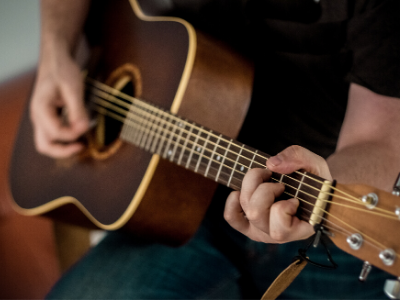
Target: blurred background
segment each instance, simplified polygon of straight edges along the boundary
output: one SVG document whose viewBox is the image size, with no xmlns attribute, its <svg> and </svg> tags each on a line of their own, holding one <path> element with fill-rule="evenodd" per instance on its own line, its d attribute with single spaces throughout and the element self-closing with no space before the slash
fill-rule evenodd
<svg viewBox="0 0 400 300">
<path fill-rule="evenodd" d="M 30 217 L 19 215 L 11 208 L 11 198 L 8 186 L 8 169 L 13 149 L 13 145 L 22 112 L 26 105 L 34 78 L 34 70 L 39 56 L 40 18 L 39 0 L 0 0 L 0 299 L 42 299 L 52 287 L 61 274 L 73 264 L 89 247 L 89 230 L 70 226 L 51 221 L 42 217 Z"/>
<path fill-rule="evenodd" d="M 8 79 L 13 77 L 35 65 L 37 61 L 39 53 L 39 34 L 40 30 L 39 9 L 39 0 L 0 0 L 0 83 Z"/>
</svg>

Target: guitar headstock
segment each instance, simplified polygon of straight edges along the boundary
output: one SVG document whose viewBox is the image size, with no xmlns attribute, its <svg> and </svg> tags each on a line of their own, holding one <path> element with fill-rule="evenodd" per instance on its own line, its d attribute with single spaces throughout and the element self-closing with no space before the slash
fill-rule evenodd
<svg viewBox="0 0 400 300">
<path fill-rule="evenodd" d="M 365 185 L 346 185 L 338 184 L 334 189 L 332 200 L 325 216 L 324 227 L 332 233 L 331 239 L 338 247 L 346 252 L 383 270 L 398 277 L 400 277 L 400 198 L 387 192 Z"/>
</svg>

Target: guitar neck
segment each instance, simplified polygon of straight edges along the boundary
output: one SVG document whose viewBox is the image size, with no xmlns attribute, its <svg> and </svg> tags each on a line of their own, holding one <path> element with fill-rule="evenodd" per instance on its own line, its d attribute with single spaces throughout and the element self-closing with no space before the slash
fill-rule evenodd
<svg viewBox="0 0 400 300">
<path fill-rule="evenodd" d="M 92 90 L 91 102 L 95 104 L 94 109 L 100 113 L 121 121 L 124 125 L 121 132 L 120 138 L 145 150 L 159 155 L 165 159 L 235 190 L 240 190 L 244 176 L 251 168 L 265 168 L 270 155 L 264 153 L 228 137 L 171 113 L 146 102 L 121 93 L 104 85 L 100 85 L 103 90 L 96 89 Z M 301 171 L 287 175 L 272 173 L 271 181 L 284 183 L 285 187 L 285 192 L 288 196 L 303 199 L 302 208 L 302 217 L 308 220 L 322 186 L 324 179 L 306 172 Z"/>
</svg>

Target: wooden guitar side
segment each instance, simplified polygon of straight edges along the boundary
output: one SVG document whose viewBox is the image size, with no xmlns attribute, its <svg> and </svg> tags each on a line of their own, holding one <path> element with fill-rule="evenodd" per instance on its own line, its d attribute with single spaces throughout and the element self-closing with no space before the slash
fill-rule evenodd
<svg viewBox="0 0 400 300">
<path fill-rule="evenodd" d="M 198 227 L 207 209 L 216 187 L 216 183 L 129 144 L 123 144 L 117 152 L 104 161 L 91 158 L 76 158 L 64 161 L 54 161 L 37 153 L 33 145 L 31 125 L 26 111 L 16 143 L 11 170 L 11 186 L 17 210 L 25 214 L 45 214 L 63 220 L 88 226 L 96 225 L 101 228 L 113 230 L 122 227 L 142 237 L 174 245 L 182 244 L 192 236 Z M 107 6 L 96 9 L 96 16 L 89 19 L 89 40 L 96 54 L 96 63 L 89 76 L 105 82 L 116 69 L 128 63 L 136 66 L 141 74 L 142 91 L 140 97 L 205 126 L 216 130 L 230 137 L 236 137 L 244 120 L 251 96 L 253 73 L 252 64 L 225 46 L 196 31 L 186 22 L 173 18 L 151 18 L 143 15 L 135 1 L 127 1 L 108 1 Z"/>
</svg>

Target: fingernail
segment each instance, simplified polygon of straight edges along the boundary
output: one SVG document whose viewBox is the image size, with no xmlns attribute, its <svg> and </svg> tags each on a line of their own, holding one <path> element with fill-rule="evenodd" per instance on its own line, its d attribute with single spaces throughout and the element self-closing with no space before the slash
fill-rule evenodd
<svg viewBox="0 0 400 300">
<path fill-rule="evenodd" d="M 278 156 L 280 155 L 275 155 L 277 156 L 270 157 L 269 160 L 270 164 L 274 165 L 272 166 L 277 166 L 282 163 L 282 159 Z"/>
</svg>

